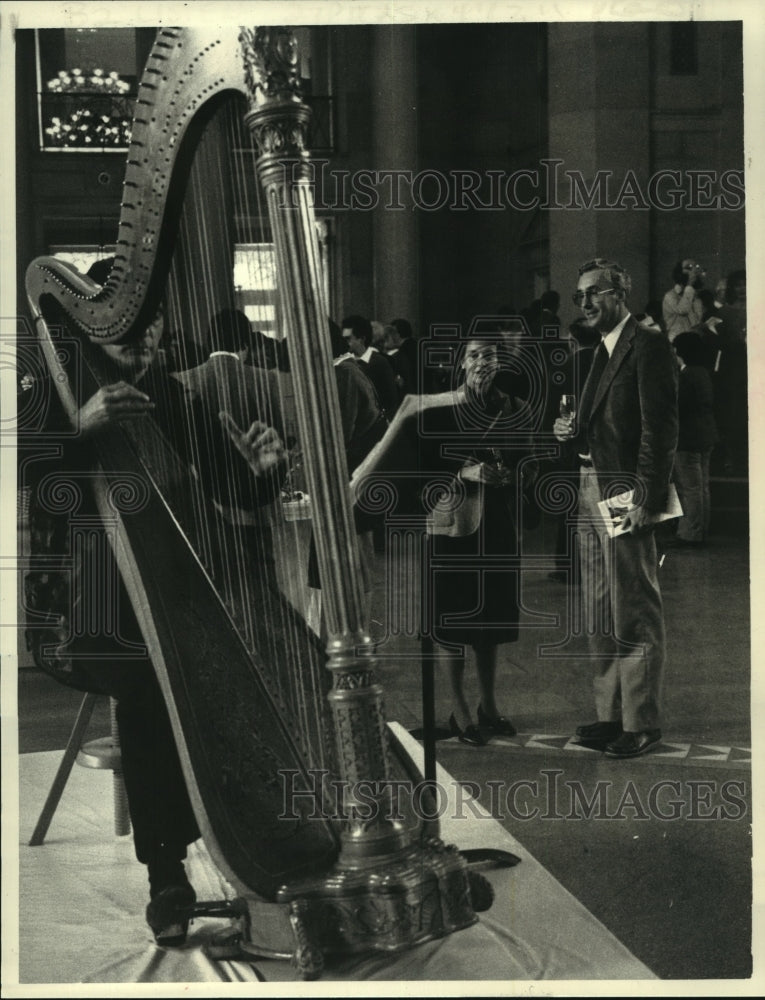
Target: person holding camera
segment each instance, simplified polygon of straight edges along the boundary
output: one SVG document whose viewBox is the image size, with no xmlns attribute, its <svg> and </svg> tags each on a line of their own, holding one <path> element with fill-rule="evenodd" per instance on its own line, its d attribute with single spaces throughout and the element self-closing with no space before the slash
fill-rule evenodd
<svg viewBox="0 0 765 1000">
<path fill-rule="evenodd" d="M 703 287 L 705 271 L 693 258 L 686 258 L 676 264 L 673 270 L 674 285 L 664 296 L 662 306 L 664 322 L 670 342 L 680 333 L 690 330 L 702 321 L 704 309 L 698 293 Z"/>
</svg>

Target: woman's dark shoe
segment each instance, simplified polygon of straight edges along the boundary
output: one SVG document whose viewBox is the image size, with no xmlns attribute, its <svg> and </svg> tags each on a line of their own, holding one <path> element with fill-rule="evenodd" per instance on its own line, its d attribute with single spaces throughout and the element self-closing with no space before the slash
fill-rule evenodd
<svg viewBox="0 0 765 1000">
<path fill-rule="evenodd" d="M 459 726 L 453 713 L 449 719 L 449 725 L 452 735 L 456 735 L 462 743 L 473 746 L 485 746 L 487 742 L 480 730 L 476 725 L 470 724 L 463 731 Z"/>
<path fill-rule="evenodd" d="M 516 735 L 516 730 L 511 720 L 503 716 L 498 716 L 493 719 L 488 716 L 479 704 L 477 714 L 479 725 L 485 727 L 495 734 L 511 737 Z"/>
<path fill-rule="evenodd" d="M 164 947 L 180 947 L 185 943 L 190 919 L 197 896 L 189 882 L 167 886 L 155 894 L 147 906 L 146 919 L 153 932 L 157 944 Z"/>
</svg>

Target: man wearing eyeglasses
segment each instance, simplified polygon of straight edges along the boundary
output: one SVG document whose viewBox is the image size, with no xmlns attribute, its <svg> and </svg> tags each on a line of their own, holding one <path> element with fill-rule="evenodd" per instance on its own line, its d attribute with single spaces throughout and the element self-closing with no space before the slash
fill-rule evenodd
<svg viewBox="0 0 765 1000">
<path fill-rule="evenodd" d="M 653 522 L 666 503 L 677 437 L 677 374 L 669 341 L 664 335 L 639 326 L 626 305 L 632 282 L 627 272 L 612 260 L 596 259 L 581 265 L 574 302 L 581 310 L 583 323 L 601 336 L 575 419 L 559 417 L 554 424 L 554 436 L 577 454 L 580 466 L 578 529 L 582 607 L 595 672 L 594 687 L 597 722 L 576 729 L 580 743 L 614 758 L 630 758 L 645 752 L 660 741 L 660 697 L 665 655 L 665 636 Z M 633 488 L 633 504 L 624 515 L 621 534 L 610 537 L 597 505 L 602 499 Z"/>
</svg>

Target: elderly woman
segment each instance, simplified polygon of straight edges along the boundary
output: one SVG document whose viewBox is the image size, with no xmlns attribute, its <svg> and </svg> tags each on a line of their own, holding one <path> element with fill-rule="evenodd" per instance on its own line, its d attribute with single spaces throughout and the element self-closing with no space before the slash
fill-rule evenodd
<svg viewBox="0 0 765 1000">
<path fill-rule="evenodd" d="M 522 401 L 502 393 L 494 384 L 502 366 L 504 343 L 495 333 L 472 335 L 458 353 L 454 389 L 431 396 L 407 397 L 388 433 L 357 472 L 353 479 L 363 503 L 363 479 L 383 475 L 396 486 L 401 502 L 411 510 L 413 499 L 424 514 L 429 548 L 423 581 L 424 622 L 436 645 L 437 657 L 450 679 L 452 710 L 449 721 L 452 733 L 469 745 L 484 746 L 489 734 L 515 735 L 515 729 L 498 704 L 495 688 L 498 646 L 518 639 L 520 610 L 518 593 L 522 499 L 537 474 L 530 443 L 528 409 Z M 471 709 L 464 687 L 467 648 L 472 650 L 480 695 L 477 708 Z"/>
</svg>

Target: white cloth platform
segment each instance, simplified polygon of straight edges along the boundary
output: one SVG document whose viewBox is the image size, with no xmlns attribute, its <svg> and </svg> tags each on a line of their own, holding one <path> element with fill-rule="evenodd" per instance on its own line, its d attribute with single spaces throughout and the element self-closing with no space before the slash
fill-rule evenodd
<svg viewBox="0 0 765 1000">
<path fill-rule="evenodd" d="M 202 950 L 214 934 L 229 925 L 224 920 L 196 919 L 183 949 L 157 949 L 143 916 L 149 893 L 145 870 L 134 858 L 132 838 L 113 836 L 112 773 L 74 767 L 43 846 L 26 846 L 60 759 L 60 752 L 27 754 L 20 758 L 20 836 L 19 977 L 20 984 L 111 983 L 242 983 L 295 981 L 295 974 L 287 961 L 211 961 Z M 454 810 L 448 809 L 441 821 L 441 839 L 462 848 L 493 847 L 511 851 L 523 860 L 512 869 L 481 869 L 494 885 L 496 900 L 474 927 L 399 954 L 353 957 L 325 971 L 323 981 L 499 981 L 498 986 L 521 980 L 636 980 L 656 978 L 498 823 L 476 806 L 482 818 L 449 819 Z M 190 850 L 187 867 L 199 899 L 219 899 L 232 894 L 199 841 Z M 391 726 L 417 762 L 421 762 L 421 747 L 397 724 Z M 439 767 L 438 779 L 447 790 L 454 786 L 451 777 Z"/>
</svg>

